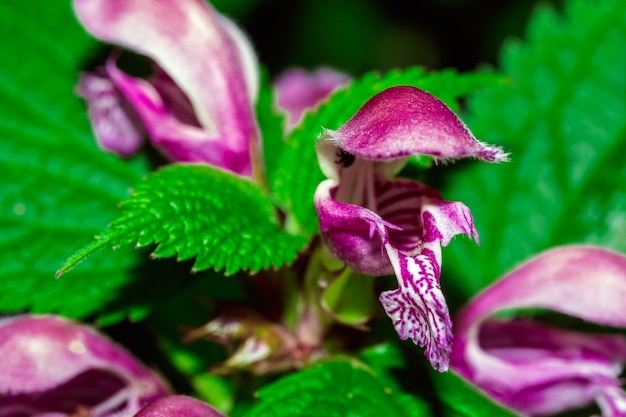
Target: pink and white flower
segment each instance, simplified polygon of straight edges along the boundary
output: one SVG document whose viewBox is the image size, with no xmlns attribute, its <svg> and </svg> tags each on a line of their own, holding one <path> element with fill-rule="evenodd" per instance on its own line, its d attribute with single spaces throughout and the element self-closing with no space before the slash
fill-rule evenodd
<svg viewBox="0 0 626 417">
<path fill-rule="evenodd" d="M 13 417 L 46 416 L 58 417 L 87 414 L 94 417 L 131 417 L 144 406 L 169 394 L 169 388 L 162 380 L 123 348 L 91 328 L 60 317 L 47 315 L 41 316 L 22 315 L 0 319 L 0 391 L 0 415 Z"/>
<path fill-rule="evenodd" d="M 497 401 L 525 416 L 546 416 L 586 406 L 596 401 L 604 417 L 626 416 L 626 395 L 622 387 L 623 381 L 620 377 L 626 362 L 626 336 L 609 333 L 589 333 L 559 328 L 527 318 L 498 318 L 499 313 L 524 309 L 550 310 L 600 325 L 626 328 L 626 256 L 600 247 L 573 245 L 552 249 L 540 254 L 508 273 L 473 299 L 458 314 L 454 327 L 455 341 L 451 357 L 451 369 L 480 388 Z"/>
<path fill-rule="evenodd" d="M 105 66 L 93 73 L 84 75 L 77 90 L 88 100 L 90 118 L 101 147 L 126 156 L 132 154 L 140 146 L 144 131 L 156 146 L 174 161 L 207 163 L 244 176 L 253 176 L 254 160 L 253 154 L 260 145 L 254 110 L 258 86 L 258 64 L 252 46 L 235 24 L 217 13 L 205 0 L 154 1 L 150 0 L 74 0 L 74 7 L 79 20 L 90 33 L 103 41 L 118 45 L 150 58 L 155 66 L 152 76 L 146 79 L 130 76 L 117 67 L 117 52 L 109 58 Z"/>
<path fill-rule="evenodd" d="M 409 86 L 397 86 L 385 90 L 371 98 L 350 120 L 337 131 L 326 130 L 320 138 L 317 149 L 320 166 L 328 179 L 319 184 L 314 197 L 321 230 L 329 249 L 349 266 L 362 273 L 379 276 L 396 273 L 398 289 L 383 292 L 379 298 L 401 339 L 409 339 L 423 347 L 433 367 L 447 371 L 452 343 L 452 325 L 439 281 L 441 264 L 441 245 L 446 246 L 454 236 L 461 233 L 478 240 L 470 210 L 460 202 L 446 202 L 437 191 L 418 182 L 393 177 L 406 163 L 409 156 L 416 154 L 430 155 L 440 159 L 472 157 L 491 162 L 506 161 L 507 155 L 500 148 L 489 146 L 477 141 L 460 119 L 441 101 L 425 91 Z"/>
</svg>

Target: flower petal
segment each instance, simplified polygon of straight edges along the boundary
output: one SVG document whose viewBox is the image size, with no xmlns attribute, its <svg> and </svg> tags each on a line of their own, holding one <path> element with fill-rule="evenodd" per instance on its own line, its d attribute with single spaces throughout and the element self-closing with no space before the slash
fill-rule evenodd
<svg viewBox="0 0 626 417">
<path fill-rule="evenodd" d="M 620 387 L 621 383 L 617 378 L 626 359 L 626 338 L 615 335 L 587 335 L 583 333 L 556 329 L 539 323 L 516 320 L 497 320 L 492 318 L 498 311 L 514 308 L 546 308 L 603 325 L 626 327 L 626 314 L 623 301 L 626 296 L 626 256 L 598 247 L 573 245 L 546 251 L 511 272 L 476 297 L 458 315 L 455 325 L 456 340 L 451 357 L 452 368 L 499 401 L 527 415 L 544 415 L 582 406 L 595 399 L 602 408 L 605 416 L 624 415 L 613 410 L 626 405 L 626 397 Z"/>
<path fill-rule="evenodd" d="M 332 180 L 326 180 L 319 185 L 315 195 L 315 203 L 321 230 L 332 253 L 357 271 L 371 275 L 383 275 L 392 273 L 393 269 L 383 246 L 387 242 L 407 256 L 419 255 L 424 243 L 436 242 L 446 247 L 453 236 L 462 233 L 479 240 L 469 208 L 459 202 L 446 202 L 437 191 L 418 182 L 404 179 L 380 180 L 375 182 L 371 204 L 376 207 L 376 212 L 358 205 L 343 203 L 336 200 L 341 185 Z"/>
<path fill-rule="evenodd" d="M 212 417 L 224 417 L 224 415 L 205 403 L 188 396 L 180 395 L 175 395 L 162 398 L 152 403 L 141 410 L 135 417 Z"/>
<path fill-rule="evenodd" d="M 326 130 L 320 140 L 330 142 L 345 151 L 362 158 L 376 160 L 388 160 L 418 154 L 430 155 L 443 159 L 473 157 L 492 162 L 507 161 L 507 155 L 501 148 L 487 145 L 477 140 L 462 121 L 440 100 L 427 92 L 411 86 L 395 86 L 387 89 L 379 93 L 366 102 L 352 118 L 336 131 Z"/>
<path fill-rule="evenodd" d="M 191 101 L 201 127 L 207 131 L 210 137 L 221 142 L 222 146 L 240 159 L 238 173 L 246 176 L 251 173 L 250 144 L 258 139 L 248 79 L 253 79 L 250 75 L 254 60 L 250 58 L 250 47 L 242 47 L 244 35 L 233 36 L 234 26 L 216 13 L 209 4 L 201 0 L 158 1 L 146 0 L 75 0 L 74 4 L 78 17 L 88 30 L 102 40 L 121 45 L 152 58 L 174 81 Z M 123 81 L 138 89 L 136 100 L 146 97 L 138 92 L 148 87 L 131 83 L 130 78 Z M 193 142 L 202 140 L 192 131 L 185 140 Z M 160 119 L 153 119 L 152 131 L 159 129 Z M 172 132 L 173 127 L 166 124 L 163 129 Z M 141 103 L 126 95 L 132 104 Z"/>
<path fill-rule="evenodd" d="M 440 270 L 439 257 L 433 250 L 424 249 L 421 254 L 415 257 L 407 257 L 388 244 L 385 247 L 398 279 L 398 289 L 381 293 L 379 299 L 402 340 L 410 338 L 421 347 L 425 347 L 425 353 L 433 367 L 441 372 L 447 371 L 449 366 L 449 356 L 452 345 L 452 324 L 449 314 L 448 308 L 439 283 Z"/>
<path fill-rule="evenodd" d="M 89 399 L 89 406 L 99 410 L 103 417 L 122 410 L 129 414 L 138 411 L 139 407 L 166 395 L 169 391 L 163 382 L 121 347 L 87 327 L 56 316 L 16 316 L 0 320 L 0 375 L 0 404 L 4 410 L 10 407 L 47 407 L 39 412 L 69 412 Z M 103 391 L 112 397 L 102 399 Z"/>
<path fill-rule="evenodd" d="M 250 162 L 249 157 L 243 157 L 239 151 L 230 148 L 230 144 L 222 140 L 220 136 L 201 127 L 195 119 L 195 115 L 191 112 L 186 98 L 164 74 L 157 72 L 157 77 L 150 81 L 129 76 L 118 69 L 115 65 L 114 61 L 110 59 L 106 66 L 109 75 L 117 87 L 131 104 L 142 120 L 153 144 L 159 148 L 173 160 L 183 162 L 197 162 L 206 163 L 223 168 L 242 175 L 250 174 Z"/>
<path fill-rule="evenodd" d="M 314 201 L 318 214 L 321 231 L 330 250 L 333 254 L 357 271 L 371 275 L 383 275 L 392 273 L 391 265 L 383 249 L 384 242 L 388 241 L 388 229 L 399 229 L 398 227 L 388 222 L 372 211 L 360 206 L 337 202 L 333 195 L 338 185 L 332 180 L 324 180 L 317 188 Z"/>
<path fill-rule="evenodd" d="M 626 327 L 626 306 L 622 301 L 626 299 L 626 256 L 603 248 L 583 245 L 569 245 L 546 251 L 510 272 L 474 299 L 459 318 L 459 327 L 464 328 L 502 309 L 526 307 L 537 307 L 549 309 L 600 324 L 618 327 Z"/>
<path fill-rule="evenodd" d="M 143 136 L 145 131 L 137 114 L 104 71 L 101 67 L 97 72 L 82 74 L 77 91 L 87 102 L 89 115 L 99 147 L 125 157 L 132 156 L 139 148 L 143 141 Z"/>
</svg>

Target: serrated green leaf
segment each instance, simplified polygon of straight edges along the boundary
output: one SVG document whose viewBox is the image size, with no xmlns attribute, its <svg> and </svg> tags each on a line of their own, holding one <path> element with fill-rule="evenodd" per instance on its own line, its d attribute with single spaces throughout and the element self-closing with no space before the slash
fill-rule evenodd
<svg viewBox="0 0 626 417">
<path fill-rule="evenodd" d="M 507 83 L 507 79 L 500 74 L 492 73 L 474 73 L 460 74 L 453 70 L 446 70 L 439 72 L 426 72 L 421 68 L 416 67 L 405 70 L 394 70 L 381 75 L 375 72 L 369 73 L 354 81 L 347 87 L 339 89 L 314 112 L 306 113 L 300 125 L 292 131 L 282 155 L 280 168 L 271 187 L 276 193 L 278 200 L 286 211 L 293 214 L 293 221 L 303 230 L 311 234 L 315 233 L 318 227 L 316 214 L 312 203 L 315 189 L 323 179 L 323 175 L 319 169 L 315 152 L 315 143 L 323 128 L 337 129 L 344 123 L 373 95 L 389 87 L 397 85 L 412 85 L 423 89 L 437 96 L 452 108 L 456 108 L 459 99 L 483 87 Z"/>
<path fill-rule="evenodd" d="M 511 153 L 512 162 L 502 165 L 470 163 L 451 171 L 442 193 L 447 199 L 463 201 L 472 211 L 481 241 L 480 248 L 459 239 L 446 249 L 444 273 L 455 282 L 449 286 L 461 291 L 463 299 L 469 297 L 521 261 L 551 246 L 575 242 L 599 244 L 626 252 L 626 172 L 623 153 L 626 145 L 626 0 L 585 1 L 575 0 L 566 3 L 564 18 L 547 5 L 537 9 L 531 18 L 526 40 L 509 43 L 503 50 L 501 61 L 505 73 L 515 80 L 514 85 L 482 91 L 469 102 L 469 124 L 479 139 L 491 143 L 503 144 Z"/>
<path fill-rule="evenodd" d="M 74 91 L 81 67 L 97 45 L 80 27 L 72 15 L 69 2 L 57 0 L 47 2 L 45 7 L 32 0 L 0 3 L 0 53 L 3 58 L 0 67 L 0 167 L 2 174 L 0 194 L 0 310 L 4 312 L 28 310 L 38 313 L 58 313 L 76 318 L 89 316 L 116 298 L 133 277 L 129 271 L 139 263 L 139 257 L 127 251 L 121 251 L 89 262 L 70 280 L 54 280 L 54 272 L 70 250 L 101 229 L 114 214 L 116 202 L 128 195 L 129 185 L 135 183 L 148 168 L 143 158 L 126 162 L 97 148 L 87 121 L 85 107 Z"/>
<path fill-rule="evenodd" d="M 293 261 L 309 239 L 302 236 L 291 235 L 278 226 L 274 207 L 269 197 L 259 188 L 250 181 L 213 167 L 204 165 L 174 164 L 152 173 L 142 182 L 138 184 L 132 196 L 120 204 L 123 214 L 109 225 L 107 231 L 94 242 L 73 254 L 60 269 L 59 274 L 66 272 L 87 256 L 104 246 L 116 247 L 126 245 L 142 246 L 159 243 L 152 255 L 157 258 L 176 256 L 180 261 L 195 257 L 194 270 L 198 271 L 208 269 L 223 270 L 228 275 L 244 269 L 252 273 L 272 267 L 278 268 Z"/>
<path fill-rule="evenodd" d="M 327 361 L 309 369 L 292 374 L 260 390 L 257 394 L 260 401 L 246 413 L 244 417 L 346 417 L 371 417 L 405 415 L 426 417 L 430 415 L 426 404 L 414 397 L 412 402 L 406 401 L 406 394 L 393 389 L 383 383 L 370 368 L 356 362 L 340 361 Z"/>
<path fill-rule="evenodd" d="M 494 402 L 486 396 L 475 387 L 464 380 L 454 372 L 440 373 L 433 371 L 431 373 L 433 382 L 439 398 L 442 403 L 442 415 L 445 417 L 482 417 L 486 416 L 495 417 L 516 417 L 518 415 L 512 411 Z"/>
</svg>

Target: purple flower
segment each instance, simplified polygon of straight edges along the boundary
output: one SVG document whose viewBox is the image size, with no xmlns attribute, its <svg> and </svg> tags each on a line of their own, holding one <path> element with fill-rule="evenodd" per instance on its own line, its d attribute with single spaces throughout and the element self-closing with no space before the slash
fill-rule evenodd
<svg viewBox="0 0 626 417">
<path fill-rule="evenodd" d="M 258 87 L 258 73 L 257 62 L 251 46 L 243 34 L 232 22 L 221 16 L 204 0 L 75 0 L 74 5 L 78 18 L 88 31 L 101 40 L 122 46 L 150 58 L 154 64 L 153 75 L 147 79 L 132 77 L 117 68 L 117 52 L 111 56 L 104 67 L 91 74 L 84 75 L 77 91 L 88 100 L 90 118 L 97 138 L 102 147 L 125 156 L 132 154 L 140 145 L 144 130 L 154 145 L 175 161 L 208 163 L 244 176 L 252 176 L 253 166 L 252 154 L 258 145 L 258 133 L 253 109 Z"/>
<path fill-rule="evenodd" d="M 326 130 L 321 136 L 317 149 L 321 168 L 328 178 L 317 187 L 315 199 L 321 231 L 330 250 L 349 266 L 360 272 L 372 275 L 396 274 L 399 289 L 382 292 L 380 300 L 401 339 L 411 339 L 423 348 L 432 365 L 442 371 L 447 370 L 452 341 L 451 324 L 447 306 L 440 287 L 441 245 L 446 246 L 454 235 L 461 233 L 478 238 L 469 209 L 461 203 L 444 201 L 438 192 L 420 183 L 404 179 L 391 179 L 413 154 L 425 154 L 444 159 L 474 157 L 493 162 L 506 160 L 506 155 L 500 148 L 488 146 L 476 140 L 463 123 L 445 104 L 430 94 L 414 87 L 400 86 L 387 89 L 372 98 L 338 131 Z"/>
<path fill-rule="evenodd" d="M 350 76 L 329 68 L 320 68 L 312 72 L 308 72 L 299 68 L 293 68 L 286 71 L 279 76 L 275 82 L 278 105 L 289 113 L 290 117 L 289 124 L 293 126 L 297 125 L 300 121 L 305 110 L 314 108 L 331 94 L 337 88 L 348 84 L 350 80 Z"/>
<path fill-rule="evenodd" d="M 168 388 L 160 379 L 121 347 L 87 327 L 56 316 L 34 316 L 20 315 L 0 320 L 0 406 L 0 415 L 10 417 L 89 415 L 93 417 L 115 416 L 120 417 L 133 416 L 141 407 L 168 394 Z"/>
<path fill-rule="evenodd" d="M 451 368 L 483 390 L 497 401 L 524 415 L 531 416 L 543 416 L 585 406 L 595 401 L 605 417 L 626 415 L 626 396 L 621 386 L 623 382 L 619 377 L 626 359 L 626 339 L 623 335 L 591 333 L 561 329 L 529 319 L 517 318 L 498 318 L 497 314 L 505 310 L 528 308 L 546 309 L 580 318 L 588 322 L 617 327 L 626 327 L 626 256 L 598 247 L 573 245 L 548 250 L 515 269 L 477 296 L 458 314 L 454 332 L 456 340 L 451 357 Z"/>
<path fill-rule="evenodd" d="M 135 417 L 225 417 L 207 404 L 190 397 L 181 395 L 175 395 L 160 399 L 143 408 Z"/>
</svg>

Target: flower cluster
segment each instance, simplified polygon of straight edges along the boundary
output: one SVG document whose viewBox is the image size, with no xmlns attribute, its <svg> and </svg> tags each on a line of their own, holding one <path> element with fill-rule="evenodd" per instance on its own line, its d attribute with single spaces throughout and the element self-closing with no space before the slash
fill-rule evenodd
<svg viewBox="0 0 626 417">
<path fill-rule="evenodd" d="M 321 231 L 331 252 L 356 271 L 375 276 L 396 273 L 399 288 L 381 293 L 380 300 L 402 340 L 409 338 L 426 349 L 426 354 L 433 366 L 447 371 L 452 341 L 452 325 L 440 285 L 441 249 L 458 233 L 479 239 L 469 209 L 460 202 L 448 202 L 435 190 L 415 181 L 392 178 L 413 154 L 429 155 L 442 161 L 470 157 L 492 162 L 506 161 L 507 155 L 502 150 L 479 142 L 456 115 L 436 97 L 415 87 L 400 86 L 387 89 L 373 97 L 338 131 L 326 130 L 319 140 L 317 148 L 321 170 L 330 178 L 319 185 L 315 197 Z M 208 163 L 244 176 L 253 176 L 259 137 L 253 110 L 257 87 L 258 66 L 252 48 L 240 30 L 206 3 L 198 0 L 171 2 L 77 0 L 75 4 L 78 17 L 87 29 L 100 39 L 129 48 L 150 58 L 154 69 L 151 78 L 139 79 L 123 72 L 116 66 L 117 52 L 112 55 L 104 67 L 83 76 L 79 90 L 88 101 L 94 130 L 102 146 L 122 154 L 134 152 L 144 131 L 156 145 L 174 160 Z M 296 124 L 305 109 L 315 106 L 334 89 L 349 82 L 348 76 L 326 69 L 311 75 L 299 70 L 287 71 L 276 83 L 278 103 L 290 113 L 290 125 Z M 168 15 L 168 30 L 159 24 Z M 212 59 L 196 59 L 200 51 Z"/>
<path fill-rule="evenodd" d="M 622 304 L 626 296 L 626 256 L 593 246 L 566 246 L 545 252 L 512 271 L 470 301 L 452 321 L 441 286 L 442 250 L 457 234 L 480 240 L 469 208 L 461 202 L 446 201 L 437 190 L 399 174 L 413 155 L 425 155 L 442 162 L 471 158 L 492 163 L 507 161 L 509 155 L 500 148 L 480 142 L 448 106 L 427 91 L 408 85 L 397 85 L 378 92 L 337 130 L 321 129 L 316 145 L 319 166 L 326 178 L 318 184 L 312 201 L 299 202 L 316 207 L 320 233 L 287 276 L 305 275 L 292 326 L 248 306 L 224 310 L 205 326 L 189 333 L 188 338 L 206 337 L 222 344 L 241 344 L 218 370 L 243 369 L 257 374 L 300 367 L 324 355 L 323 340 L 329 322 L 335 320 L 319 299 L 326 262 L 315 256 L 331 253 L 340 270 L 371 276 L 395 276 L 397 286 L 376 295 L 399 337 L 423 347 L 431 366 L 441 372 L 452 370 L 501 404 L 525 416 L 544 416 L 596 403 L 604 417 L 626 415 L 626 399 L 620 378 L 626 358 L 626 337 L 611 333 L 594 334 L 558 328 L 537 320 L 498 317 L 502 311 L 531 308 L 551 310 L 603 326 L 626 327 Z M 76 91 L 85 99 L 95 137 L 102 148 L 126 158 L 136 153 L 146 138 L 172 162 L 205 163 L 264 185 L 261 139 L 255 108 L 259 86 L 259 65 L 253 48 L 241 30 L 204 0 L 73 0 L 76 16 L 86 29 L 100 40 L 117 45 L 103 66 L 82 74 Z M 176 395 L 160 376 L 113 341 L 90 327 L 56 316 L 19 315 L 0 319 L 0 416 L 23 417 L 37 416 L 154 417 L 175 415 L 185 417 L 220 417 L 220 412 L 190 396 Z M 351 84 L 350 76 L 325 67 L 312 73 L 297 68 L 286 71 L 273 83 L 278 107 L 289 117 L 285 133 L 295 130 L 307 110 L 315 108 L 336 89 Z M 129 74 L 122 63 L 123 48 L 147 58 L 151 71 L 145 78 Z M 259 300 L 272 291 L 257 291 Z"/>
</svg>

